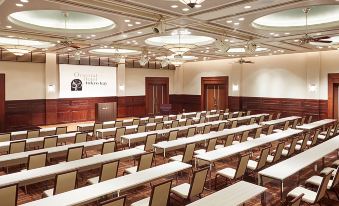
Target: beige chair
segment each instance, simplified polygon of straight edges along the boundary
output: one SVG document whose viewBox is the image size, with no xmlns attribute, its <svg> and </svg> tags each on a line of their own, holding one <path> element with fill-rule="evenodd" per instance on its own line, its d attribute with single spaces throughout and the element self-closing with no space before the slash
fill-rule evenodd
<svg viewBox="0 0 339 206">
<path fill-rule="evenodd" d="M 208 124 L 209 125 L 205 125 L 203 130 L 203 134 L 207 134 L 210 133 L 212 125 Z"/>
<path fill-rule="evenodd" d="M 40 135 L 40 130 L 29 130 L 27 133 L 27 139 L 39 137 Z"/>
<path fill-rule="evenodd" d="M 286 121 L 283 128 L 281 129 L 274 129 L 273 132 L 278 133 L 276 132 L 281 132 L 287 130 L 289 127 L 289 121 Z"/>
<path fill-rule="evenodd" d="M 239 111 L 239 112 L 237 117 L 239 117 L 237 118 L 242 117 L 243 113 L 244 112 Z"/>
<path fill-rule="evenodd" d="M 20 141 L 10 142 L 9 150 L 9 154 L 24 152 L 26 151 L 26 140 L 22 140 Z"/>
<path fill-rule="evenodd" d="M 333 127 L 332 125 L 328 127 L 325 135 L 319 134 L 317 138 L 319 142 L 323 142 L 329 139 L 331 135 L 331 131 Z"/>
<path fill-rule="evenodd" d="M 199 123 L 205 123 L 206 122 L 206 118 L 207 117 L 203 116 L 201 117 L 200 118 Z"/>
<path fill-rule="evenodd" d="M 118 197 L 112 199 L 106 200 L 100 203 L 99 205 L 102 206 L 124 206 L 126 205 L 126 201 L 127 197 L 126 195 Z"/>
<path fill-rule="evenodd" d="M 288 200 L 287 206 L 300 206 L 301 204 L 302 198 L 304 194 L 302 194 L 298 196 L 289 201 Z"/>
<path fill-rule="evenodd" d="M 307 117 L 303 116 L 299 123 L 299 125 L 303 125 L 305 122 L 306 118 Z"/>
<path fill-rule="evenodd" d="M 101 154 L 102 155 L 115 152 L 116 150 L 116 142 L 114 141 L 106 141 L 108 142 L 104 142 L 102 145 Z"/>
<path fill-rule="evenodd" d="M 229 108 L 226 108 L 224 111 L 224 113 L 228 113 L 229 112 Z"/>
<path fill-rule="evenodd" d="M 66 161 L 68 162 L 77 160 L 82 159 L 83 154 L 84 150 L 84 146 L 79 146 L 75 147 L 72 147 L 68 149 Z"/>
<path fill-rule="evenodd" d="M 250 131 L 244 131 L 241 136 L 238 142 L 238 140 L 233 141 L 232 144 L 234 144 L 232 145 L 237 144 L 247 141 L 248 137 Z"/>
<path fill-rule="evenodd" d="M 11 133 L 2 133 L 4 134 L 0 134 L 0 142 L 4 142 L 11 141 Z"/>
<path fill-rule="evenodd" d="M 241 156 L 236 169 L 228 167 L 223 169 L 216 172 L 215 183 L 215 188 L 217 188 L 217 184 L 218 182 L 217 180 L 219 176 L 225 177 L 228 180 L 232 181 L 242 179 L 246 171 L 246 169 L 248 162 L 250 158 L 250 153 L 249 153 L 241 155 Z"/>
<path fill-rule="evenodd" d="M 331 134 L 329 135 L 334 136 L 338 134 L 339 125 L 339 122 L 337 123 L 336 123 L 334 127 L 331 131 Z"/>
<path fill-rule="evenodd" d="M 233 113 L 231 112 L 229 112 L 227 119 L 229 119 L 233 118 Z"/>
<path fill-rule="evenodd" d="M 101 167 L 101 169 L 100 176 L 98 176 L 88 179 L 87 182 L 89 184 L 97 184 L 97 183 L 105 181 L 116 178 L 118 176 L 119 160 L 115 161 L 114 161 L 102 164 Z"/>
<path fill-rule="evenodd" d="M 155 123 L 155 118 L 154 117 L 150 117 L 148 120 L 148 123 Z"/>
<path fill-rule="evenodd" d="M 191 137 L 195 135 L 196 133 L 196 127 L 192 127 L 188 128 L 188 129 L 186 137 Z"/>
<path fill-rule="evenodd" d="M 45 190 L 43 193 L 43 197 L 51 197 L 51 196 L 59 194 L 73 190 L 76 188 L 77 180 L 77 171 L 75 170 L 76 171 L 72 171 L 65 173 L 57 174 L 55 180 L 54 188 L 53 189 Z"/>
<path fill-rule="evenodd" d="M 285 142 L 282 142 L 278 143 L 278 144 L 274 152 L 274 154 L 270 155 L 268 155 L 267 159 L 267 163 L 275 163 L 281 159 L 282 152 L 285 146 Z"/>
<path fill-rule="evenodd" d="M 125 135 L 126 129 L 126 127 L 118 127 L 120 128 L 116 128 L 114 139 L 115 141 L 121 143 L 121 136 Z"/>
<path fill-rule="evenodd" d="M 186 163 L 188 163 L 192 161 L 193 160 L 193 156 L 195 148 L 195 144 L 193 143 L 189 144 L 187 144 L 185 148 L 184 154 L 182 155 L 177 155 L 169 158 L 169 161 L 180 161 Z"/>
<path fill-rule="evenodd" d="M 247 111 L 246 113 L 246 117 L 247 116 L 251 115 L 251 111 Z"/>
<path fill-rule="evenodd" d="M 169 132 L 168 141 L 172 141 L 177 139 L 179 130 L 173 130 Z"/>
<path fill-rule="evenodd" d="M 288 157 L 292 156 L 295 152 L 297 150 L 295 150 L 299 137 L 294 137 L 292 140 L 291 144 L 288 145 L 290 146 L 286 149 L 283 149 L 282 154 L 283 157 Z"/>
<path fill-rule="evenodd" d="M 164 124 L 162 121 L 161 123 L 157 123 L 155 129 L 156 130 L 162 130 L 164 128 Z"/>
<path fill-rule="evenodd" d="M 179 126 L 179 120 L 174 120 L 173 122 L 172 120 L 171 128 L 175 128 Z"/>
<path fill-rule="evenodd" d="M 80 143 L 88 141 L 87 140 L 87 133 L 77 133 L 75 137 L 75 142 L 73 143 Z"/>
<path fill-rule="evenodd" d="M 278 113 L 276 117 L 276 119 L 279 119 L 281 117 L 281 113 Z"/>
<path fill-rule="evenodd" d="M 267 121 L 271 121 L 273 118 L 273 114 L 270 114 L 267 120 Z"/>
<path fill-rule="evenodd" d="M 215 149 L 218 149 L 226 147 L 232 145 L 232 144 L 234 140 L 234 136 L 236 135 L 232 134 L 231 135 L 227 135 L 226 140 L 224 143 L 225 144 L 220 144 L 215 146 Z"/>
<path fill-rule="evenodd" d="M 99 129 L 103 129 L 103 124 L 101 123 L 95 123 L 93 128 L 93 132 L 88 133 L 88 135 L 92 137 L 93 138 L 97 138 L 97 137 L 96 134 L 97 136 L 96 131 Z"/>
<path fill-rule="evenodd" d="M 123 127 L 124 125 L 123 126 L 123 121 L 116 121 L 114 127 L 118 127 L 116 128 L 120 127 Z"/>
<path fill-rule="evenodd" d="M 56 130 L 56 135 L 65 134 L 67 133 L 67 126 L 63 126 L 65 127 L 57 127 Z"/>
<path fill-rule="evenodd" d="M 247 169 L 248 171 L 253 173 L 262 169 L 266 164 L 267 158 L 269 154 L 270 150 L 270 147 L 266 147 L 262 149 L 261 150 L 260 155 L 258 161 L 253 160 L 249 160 L 247 165 Z M 256 175 L 253 176 L 256 178 Z"/>
<path fill-rule="evenodd" d="M 217 131 L 223 131 L 224 130 L 226 126 L 226 122 L 222 122 L 220 123 L 219 123 Z"/>
<path fill-rule="evenodd" d="M 264 120 L 265 116 L 260 116 L 258 123 L 260 125 Z"/>
<path fill-rule="evenodd" d="M 248 136 L 247 141 L 250 140 L 251 140 L 261 137 L 262 129 L 262 127 L 258 127 L 260 128 L 257 128 L 254 136 L 253 137 L 249 137 Z"/>
<path fill-rule="evenodd" d="M 43 148 L 45 149 L 49 148 L 56 147 L 58 142 L 58 136 L 48 136 L 50 137 L 45 137 L 43 143 Z"/>
<path fill-rule="evenodd" d="M 139 125 L 137 130 L 137 134 L 138 133 L 146 132 L 146 125 Z"/>
<path fill-rule="evenodd" d="M 140 119 L 133 119 L 132 124 L 133 125 L 140 125 Z"/>
<path fill-rule="evenodd" d="M 254 124 L 256 119 L 253 117 L 251 119 L 250 117 L 249 125 Z"/>
<path fill-rule="evenodd" d="M 233 128 L 237 127 L 237 123 L 238 123 L 235 119 L 233 122 L 232 120 L 231 127 L 232 128 Z"/>
<path fill-rule="evenodd" d="M 185 126 L 189 126 L 193 124 L 193 119 L 190 118 L 186 120 Z"/>
<path fill-rule="evenodd" d="M 272 134 L 274 129 L 274 125 L 270 125 L 267 130 L 266 135 L 268 135 Z"/>
<path fill-rule="evenodd" d="M 45 167 L 47 163 L 47 157 L 48 153 L 46 152 L 42 152 L 44 153 L 32 154 L 28 156 L 27 166 L 27 170 L 35 169 L 38 168 Z"/>
<path fill-rule="evenodd" d="M 218 118 L 219 121 L 224 120 L 224 114 L 220 114 Z"/>
<path fill-rule="evenodd" d="M 309 125 L 312 121 L 313 116 L 312 115 L 310 116 L 309 117 L 307 121 L 307 122 Z"/>
<path fill-rule="evenodd" d="M 193 173 L 193 176 L 191 184 L 186 183 L 173 187 L 170 192 L 181 198 L 185 200 L 190 200 L 194 197 L 198 197 L 197 196 L 201 198 L 201 194 L 203 193 L 206 179 L 208 172 L 208 168 L 204 168 L 196 171 Z"/>
<path fill-rule="evenodd" d="M 295 119 L 293 122 L 293 124 L 291 126 L 292 129 L 296 129 L 296 127 L 298 123 L 298 119 Z"/>
<path fill-rule="evenodd" d="M 113 121 L 111 122 L 107 122 L 103 123 L 103 129 L 112 128 L 116 127 L 115 126 L 115 122 Z"/>
<path fill-rule="evenodd" d="M 137 146 L 134 148 L 146 151 L 153 151 L 153 144 L 157 143 L 156 142 L 157 135 L 156 133 L 154 134 L 148 134 L 145 141 L 145 143 L 146 144 Z"/>
<path fill-rule="evenodd" d="M 307 139 L 306 137 L 305 141 L 306 139 L 306 146 L 309 147 L 313 147 L 317 142 L 317 138 L 320 132 L 320 130 L 316 130 L 314 135 L 313 136 L 313 137 L 310 141 L 310 135 L 306 136 L 309 138 Z M 300 140 L 296 143 L 298 144 L 302 144 L 303 142 L 303 140 Z"/>
<path fill-rule="evenodd" d="M 147 169 L 151 168 L 153 161 L 154 154 L 155 153 L 152 152 L 148 153 L 141 155 L 138 164 L 138 166 L 131 167 L 124 170 L 124 174 L 131 174 Z"/>
<path fill-rule="evenodd" d="M 308 204 L 316 204 L 325 196 L 328 184 L 330 180 L 332 170 L 330 173 L 326 174 L 323 175 L 321 179 L 321 183 L 316 192 L 301 186 L 299 186 L 295 188 L 287 194 L 287 197 L 293 197 L 293 198 L 297 197 L 302 194 L 304 194 L 302 197 L 302 201 Z"/>
<path fill-rule="evenodd" d="M 0 194 L 1 206 L 17 206 L 18 192 L 18 184 L 12 184 L 14 185 L 3 186 L 5 187 L 0 187 Z"/>
<path fill-rule="evenodd" d="M 217 138 L 212 138 L 214 139 L 209 139 L 206 149 L 201 149 L 194 151 L 194 154 L 200 154 L 208 152 L 214 150 L 216 146 L 217 140 Z"/>
<path fill-rule="evenodd" d="M 131 206 L 169 206 L 170 191 L 171 189 L 172 184 L 172 180 L 168 180 L 152 186 L 151 196 L 147 198 L 140 200 L 131 204 Z"/>
</svg>

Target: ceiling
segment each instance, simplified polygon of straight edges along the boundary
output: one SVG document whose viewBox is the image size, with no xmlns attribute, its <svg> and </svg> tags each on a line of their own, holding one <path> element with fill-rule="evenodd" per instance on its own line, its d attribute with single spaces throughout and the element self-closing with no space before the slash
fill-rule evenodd
<svg viewBox="0 0 339 206">
<path fill-rule="evenodd" d="M 205 0 L 200 8 L 190 9 L 178 0 L 31 0 L 27 3 L 23 3 L 19 0 L 0 0 L 0 37 L 21 38 L 51 42 L 55 44 L 66 36 L 74 42 L 79 44 L 83 55 L 88 55 L 90 50 L 110 47 L 143 51 L 147 48 L 150 57 L 154 59 L 161 56 L 171 55 L 170 51 L 156 44 L 150 45 L 145 43 L 146 39 L 160 36 L 153 33 L 152 29 L 161 16 L 166 24 L 166 31 L 165 35 L 169 36 L 174 30 L 186 28 L 192 35 L 224 39 L 231 44 L 232 49 L 226 55 L 220 53 L 213 43 L 196 47 L 184 55 L 195 56 L 202 60 L 232 58 L 242 55 L 242 48 L 248 40 L 253 40 L 262 48 L 259 52 L 249 55 L 273 55 L 283 53 L 292 53 L 336 49 L 332 46 L 299 45 L 296 39 L 301 38 L 304 33 L 302 8 L 311 7 L 310 18 L 310 33 L 315 36 L 323 35 L 334 36 L 339 36 L 339 18 L 335 19 L 332 14 L 339 10 L 339 0 Z M 74 21 L 70 21 L 68 26 L 69 30 L 65 31 L 56 22 L 54 25 L 60 29 L 46 28 L 53 27 L 52 18 L 63 18 L 52 12 L 48 15 L 48 10 L 57 10 L 75 14 Z M 21 11 L 31 11 L 23 13 L 27 16 L 21 16 L 19 23 L 7 16 Z M 51 52 L 64 53 L 69 51 L 57 45 L 47 50 Z M 26 20 L 31 16 L 45 23 L 45 27 L 35 26 L 33 20 Z M 90 25 L 87 30 L 82 27 L 78 31 L 74 24 L 86 24 Z M 31 10 L 45 10 L 45 13 L 35 13 Z M 131 58 L 136 58 L 141 55 L 132 53 Z M 103 19 L 102 25 L 95 23 L 99 19 Z M 320 7 L 313 6 L 324 5 Z M 42 21 L 44 17 L 46 21 Z"/>
</svg>

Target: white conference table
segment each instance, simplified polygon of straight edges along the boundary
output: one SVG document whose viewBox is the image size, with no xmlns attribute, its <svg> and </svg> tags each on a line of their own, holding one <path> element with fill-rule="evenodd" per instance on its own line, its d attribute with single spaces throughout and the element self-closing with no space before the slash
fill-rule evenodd
<svg viewBox="0 0 339 206">
<path fill-rule="evenodd" d="M 308 131 L 319 128 L 320 127 L 325 126 L 329 124 L 331 124 L 337 121 L 334 119 L 324 119 L 322 120 L 321 120 L 307 124 L 306 124 L 299 126 L 296 127 L 297 129 L 308 130 Z"/>
<path fill-rule="evenodd" d="M 144 154 L 145 151 L 140 150 L 132 148 L 134 149 L 129 149 L 115 152 L 102 155 L 96 155 L 91 157 L 73 161 L 69 162 L 64 162 L 57 164 L 39 168 L 30 170 L 26 170 L 18 172 L 0 176 L 0 187 L 1 187 L 13 184 L 19 184 L 19 186 L 23 186 L 32 184 L 48 180 L 54 178 L 56 174 L 58 174 L 74 170 L 83 171 L 98 168 L 102 165 L 101 164 L 113 161 L 125 159 Z"/>
<path fill-rule="evenodd" d="M 181 148 L 186 146 L 187 144 L 203 142 L 204 141 L 206 145 L 206 143 L 209 139 L 220 138 L 224 138 L 229 135 L 241 133 L 245 131 L 253 130 L 258 128 L 262 126 L 260 126 L 256 124 L 251 124 L 253 125 L 245 125 L 238 127 L 230 129 L 225 129 L 222 131 L 212 132 L 205 134 L 198 134 L 191 137 L 185 138 L 181 138 L 176 140 L 170 141 L 165 141 L 154 144 L 153 147 L 157 150 L 162 150 L 163 152 L 163 157 L 166 157 L 166 151 L 173 149 Z"/>
<path fill-rule="evenodd" d="M 104 142 L 111 141 L 115 139 L 98 139 L 100 140 L 96 140 L 84 142 L 73 144 L 69 144 L 61 146 L 54 147 L 43 149 L 34 150 L 23 152 L 4 155 L 0 155 L 0 165 L 3 167 L 27 163 L 27 160 L 29 155 L 38 154 L 44 152 L 48 152 L 48 158 L 63 156 L 66 154 L 69 148 L 80 146 L 84 146 L 84 150 L 89 149 L 97 148 L 101 147 Z"/>
<path fill-rule="evenodd" d="M 126 190 L 142 185 L 160 178 L 168 176 L 187 169 L 191 168 L 192 166 L 188 164 L 180 162 L 176 161 L 172 162 L 153 167 L 142 171 L 127 175 L 118 177 L 114 179 L 87 186 L 70 191 L 24 204 L 20 206 L 61 206 L 82 205 L 86 203 L 92 202 L 100 198 L 100 197 L 114 193 L 120 194 L 120 191 Z"/>
<path fill-rule="evenodd" d="M 45 136 L 54 135 L 56 132 L 56 127 L 48 127 L 46 128 L 40 128 L 39 130 L 40 132 L 40 136 Z M 25 139 L 27 137 L 27 133 L 28 131 L 26 130 L 22 130 L 24 131 L 15 131 L 11 132 L 11 138 L 14 139 Z"/>
<path fill-rule="evenodd" d="M 270 125 L 274 125 L 281 124 L 287 121 L 293 121 L 297 119 L 298 119 L 302 118 L 299 116 L 290 116 L 288 117 L 282 118 L 273 120 L 267 121 L 262 122 L 261 125 L 265 125 L 269 126 Z"/>
<path fill-rule="evenodd" d="M 241 205 L 245 203 L 251 199 L 259 195 L 264 193 L 267 189 L 267 188 L 243 181 L 240 181 L 221 190 L 215 192 L 207 196 L 192 203 L 187 205 L 188 206 L 236 206 Z M 262 203 L 264 206 L 265 202 L 263 202 L 264 198 L 262 198 Z"/>
<path fill-rule="evenodd" d="M 40 137 L 25 139 L 26 141 L 26 148 L 39 146 L 39 147 L 43 146 L 44 139 L 47 137 L 52 137 L 50 136 L 43 136 L 45 137 Z M 73 133 L 68 133 L 57 135 L 52 135 L 58 137 L 58 142 L 64 142 L 71 139 L 74 139 L 77 133 L 80 133 L 78 132 L 71 132 Z M 10 141 L 0 142 L 0 152 L 5 152 L 9 151 L 9 147 L 11 142 L 15 142 L 19 140 L 12 140 L 14 141 Z"/>
<path fill-rule="evenodd" d="M 128 142 L 129 147 L 130 147 L 132 142 L 138 142 L 145 141 L 146 137 L 151 134 L 156 134 L 159 136 L 167 134 L 172 131 L 178 130 L 181 131 L 185 131 L 192 127 L 201 128 L 205 126 L 206 125 L 212 125 L 212 127 L 218 125 L 219 125 L 219 123 L 223 122 L 227 123 L 229 121 L 225 120 L 220 120 L 222 121 L 217 121 L 202 123 L 192 125 L 188 126 L 184 126 L 166 129 L 153 131 L 138 133 L 126 135 L 121 136 L 122 142 Z"/>
<path fill-rule="evenodd" d="M 261 113 L 263 114 L 258 114 L 245 116 L 233 118 L 228 119 L 229 121 L 233 121 L 244 122 L 248 121 L 252 118 L 260 118 L 262 116 L 269 116 L 269 114 L 265 113 Z"/>
<path fill-rule="evenodd" d="M 290 158 L 276 164 L 263 170 L 258 173 L 258 177 L 259 185 L 263 185 L 266 179 L 272 179 L 280 181 L 281 185 L 281 199 L 283 199 L 284 187 L 284 181 L 289 177 L 293 175 L 314 163 L 320 159 L 324 158 L 327 155 L 339 149 L 339 135 L 324 142 L 305 151 Z"/>
</svg>

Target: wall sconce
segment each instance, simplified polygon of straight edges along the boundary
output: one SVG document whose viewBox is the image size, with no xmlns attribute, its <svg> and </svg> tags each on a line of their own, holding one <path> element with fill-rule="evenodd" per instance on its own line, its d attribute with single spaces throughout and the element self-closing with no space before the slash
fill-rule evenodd
<svg viewBox="0 0 339 206">
<path fill-rule="evenodd" d="M 124 91 L 125 90 L 125 86 L 123 85 L 119 85 L 119 89 L 120 91 Z"/>
<path fill-rule="evenodd" d="M 48 92 L 50 93 L 54 93 L 55 91 L 55 85 L 48 85 Z"/>
<path fill-rule="evenodd" d="M 315 92 L 316 90 L 316 85 L 314 84 L 309 84 L 309 91 L 311 92 Z"/>
<path fill-rule="evenodd" d="M 232 90 L 235 91 L 239 91 L 239 85 L 237 84 L 233 84 L 232 86 Z"/>
</svg>

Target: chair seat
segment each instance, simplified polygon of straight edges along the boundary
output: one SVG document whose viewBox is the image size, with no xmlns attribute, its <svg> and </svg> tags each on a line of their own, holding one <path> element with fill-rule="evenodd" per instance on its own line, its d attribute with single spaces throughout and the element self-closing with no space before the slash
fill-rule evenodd
<svg viewBox="0 0 339 206">
<path fill-rule="evenodd" d="M 241 142 L 236 140 L 232 142 L 232 145 L 239 144 Z"/>
<path fill-rule="evenodd" d="M 124 172 L 128 174 L 132 174 L 137 172 L 137 166 L 133 166 L 135 167 L 131 167 L 126 169 L 125 170 Z"/>
<path fill-rule="evenodd" d="M 171 191 L 173 193 L 177 195 L 182 198 L 187 199 L 190 188 L 190 184 L 186 183 L 185 183 L 183 184 L 182 184 L 172 188 Z"/>
<path fill-rule="evenodd" d="M 300 186 L 295 188 L 286 195 L 294 198 L 297 197 L 302 194 L 304 194 L 302 198 L 302 201 L 307 202 L 305 203 L 313 204 L 316 198 L 317 194 L 316 192 L 309 190 L 303 187 Z"/>
<path fill-rule="evenodd" d="M 131 206 L 149 206 L 150 198 L 150 197 L 146 198 L 145 198 L 136 202 L 132 203 Z"/>
<path fill-rule="evenodd" d="M 312 144 L 312 141 L 308 140 L 310 141 L 307 141 L 306 145 L 309 146 Z M 300 146 L 303 142 L 303 140 L 299 140 L 298 142 L 297 140 L 297 144 L 300 144 Z"/>
<path fill-rule="evenodd" d="M 286 157 L 288 154 L 288 150 L 284 149 L 282 151 L 282 156 Z"/>
<path fill-rule="evenodd" d="M 86 134 L 90 135 L 89 136 L 93 137 L 93 132 L 90 132 Z"/>
<path fill-rule="evenodd" d="M 180 161 L 181 162 L 183 158 L 183 155 L 178 155 L 174 156 L 168 159 L 171 161 Z"/>
<path fill-rule="evenodd" d="M 236 170 L 232 168 L 226 168 L 218 171 L 217 172 L 216 174 L 226 177 L 230 179 L 234 179 L 236 172 Z"/>
<path fill-rule="evenodd" d="M 255 170 L 257 167 L 258 162 L 253 160 L 249 160 L 247 166 L 247 168 L 251 170 Z"/>
<path fill-rule="evenodd" d="M 325 140 L 326 136 L 327 135 L 321 135 L 319 134 L 317 138 L 321 140 Z"/>
<path fill-rule="evenodd" d="M 146 145 L 138 145 L 140 146 L 136 146 L 135 149 L 144 150 L 145 146 Z"/>
<path fill-rule="evenodd" d="M 273 162 L 274 156 L 270 155 L 267 156 L 267 161 L 268 163 L 272 163 Z"/>
<path fill-rule="evenodd" d="M 319 176 L 313 176 L 311 177 L 305 181 L 305 184 L 311 184 L 316 186 L 320 186 L 322 181 L 323 177 Z M 333 182 L 333 180 L 329 180 L 329 182 L 327 188 L 328 189 L 330 189 Z"/>
<path fill-rule="evenodd" d="M 273 132 L 276 133 L 284 131 L 281 129 L 274 129 Z"/>
<path fill-rule="evenodd" d="M 337 169 L 329 167 L 324 168 L 323 171 L 322 169 L 320 173 L 323 174 L 327 174 L 332 170 L 333 170 L 332 175 L 333 177 L 336 173 Z"/>
<path fill-rule="evenodd" d="M 55 189 L 48 189 L 50 190 L 45 190 L 43 193 L 43 197 L 49 197 L 53 196 L 54 190 Z"/>
<path fill-rule="evenodd" d="M 298 144 L 295 146 L 295 150 L 299 151 L 301 149 L 301 145 L 299 144 Z M 284 147 L 289 148 L 290 148 L 290 144 L 289 144 Z M 301 141 L 303 141 L 302 139 Z M 302 144 L 302 143 L 301 142 L 301 144 Z"/>
<path fill-rule="evenodd" d="M 248 136 L 247 141 L 253 140 L 255 138 L 253 137 L 249 137 Z"/>
<path fill-rule="evenodd" d="M 339 160 L 337 160 L 333 162 L 332 165 L 338 167 L 339 165 Z"/>
<path fill-rule="evenodd" d="M 223 145 L 217 145 L 216 144 L 215 149 L 220 149 L 226 147 Z"/>
<path fill-rule="evenodd" d="M 99 176 L 95 177 L 94 177 L 87 180 L 87 183 L 92 184 L 90 185 L 95 184 L 99 183 Z"/>
<path fill-rule="evenodd" d="M 264 137 L 268 135 L 265 134 L 260 134 L 260 137 Z"/>
<path fill-rule="evenodd" d="M 200 149 L 195 151 L 194 150 L 194 154 L 198 155 L 201 154 L 206 153 L 206 149 Z"/>
</svg>

